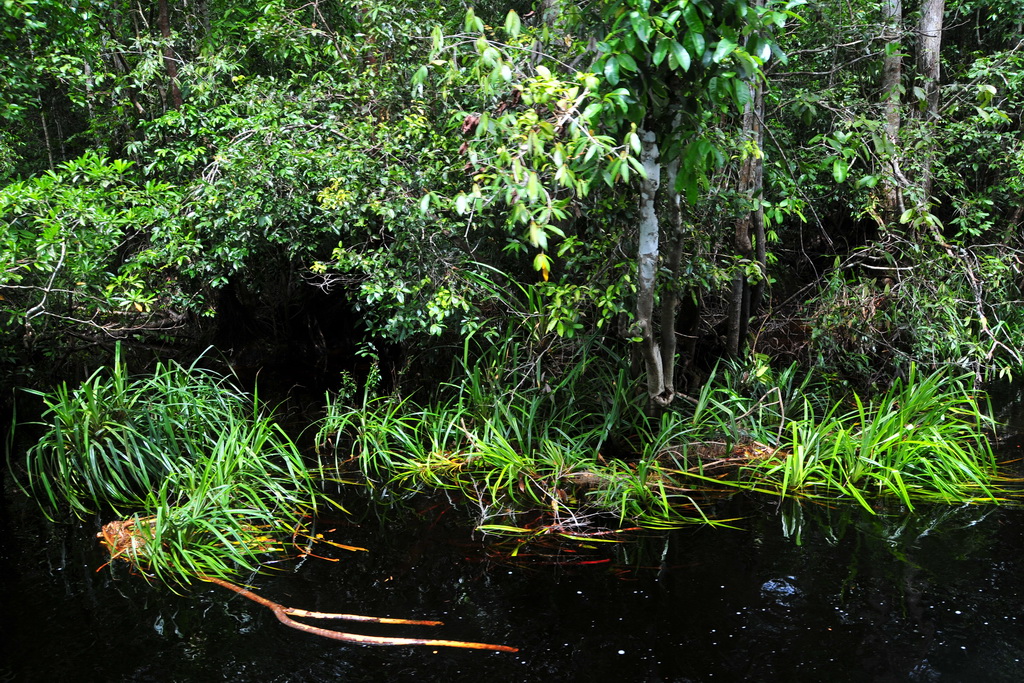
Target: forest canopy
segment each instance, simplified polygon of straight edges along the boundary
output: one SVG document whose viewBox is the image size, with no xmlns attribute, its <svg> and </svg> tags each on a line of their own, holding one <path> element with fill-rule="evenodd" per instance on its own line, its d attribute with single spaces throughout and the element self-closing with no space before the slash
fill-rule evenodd
<svg viewBox="0 0 1024 683">
<path fill-rule="evenodd" d="M 44 369 L 68 368 L 79 353 L 123 339 L 194 348 L 212 341 L 236 352 L 251 338 L 303 334 L 310 353 L 325 353 L 344 333 L 372 355 L 387 345 L 414 359 L 424 350 L 519 338 L 537 355 L 598 339 L 642 376 L 649 409 L 663 409 L 698 387 L 717 358 L 803 364 L 861 387 L 885 382 L 911 365 L 959 368 L 983 380 L 1019 375 L 1024 345 L 1021 235 L 1024 206 L 1024 50 L 1020 0 L 820 3 L 729 0 L 612 0 L 524 3 L 193 1 L 149 3 L 11 0 L 1 10 L 0 112 L 0 341 L 8 382 L 29 382 Z M 409 360 L 395 372 L 426 372 Z M 340 328 L 328 316 L 358 320 Z"/>
</svg>

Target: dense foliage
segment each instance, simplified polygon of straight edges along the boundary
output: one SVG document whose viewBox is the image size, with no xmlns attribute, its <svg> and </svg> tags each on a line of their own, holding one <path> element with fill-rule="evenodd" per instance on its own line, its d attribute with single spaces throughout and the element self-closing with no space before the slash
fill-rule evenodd
<svg viewBox="0 0 1024 683">
<path fill-rule="evenodd" d="M 416 348 L 459 339 L 482 327 L 501 336 L 508 315 L 534 319 L 553 338 L 606 334 L 647 368 L 649 397 L 663 406 L 699 379 L 697 360 L 756 352 L 823 365 L 847 380 L 876 381 L 911 361 L 966 368 L 981 378 L 1013 373 L 1021 363 L 1020 276 L 1022 63 L 1018 3 L 950 3 L 945 9 L 936 95 L 924 70 L 933 44 L 920 38 L 921 7 L 886 1 L 832 4 L 609 0 L 580 6 L 551 1 L 532 7 L 478 6 L 466 13 L 438 3 L 158 3 L 145 10 L 125 3 L 5 2 L 0 33 L 5 55 L 0 153 L 5 357 L 12 370 L 19 358 L 60 358 L 83 345 L 131 335 L 192 336 L 231 301 L 276 330 L 311 282 L 356 310 L 375 338 Z"/>
<path fill-rule="evenodd" d="M 557 431 L 509 447 L 520 455 L 539 443 L 552 473 L 565 465 L 552 434 L 576 430 L 596 453 L 614 432 L 647 440 L 623 450 L 640 463 L 663 432 L 658 421 L 696 400 L 717 361 L 728 358 L 756 374 L 797 365 L 831 381 L 834 405 L 814 406 L 814 420 L 829 417 L 839 399 L 911 380 L 914 367 L 968 374 L 977 382 L 1019 375 L 1024 356 L 1022 209 L 1024 205 L 1024 58 L 1020 0 L 865 0 L 805 4 L 797 0 L 607 0 L 454 6 L 432 0 L 334 3 L 281 0 L 156 3 L 14 0 L 0 8 L 0 47 L 7 56 L 0 75 L 0 355 L 8 383 L 42 382 L 86 351 L 123 339 L 180 351 L 214 339 L 237 358 L 252 345 L 305 334 L 304 354 L 325 357 L 343 341 L 390 368 L 396 396 L 375 402 L 385 416 L 415 391 L 426 412 L 446 412 L 451 431 L 466 410 L 464 383 L 503 382 L 495 393 L 518 418 L 476 415 L 485 424 L 535 420 L 535 403 Z M 574 382 L 586 348 L 587 391 L 602 392 L 619 425 L 564 410 L 544 397 Z"/>
</svg>

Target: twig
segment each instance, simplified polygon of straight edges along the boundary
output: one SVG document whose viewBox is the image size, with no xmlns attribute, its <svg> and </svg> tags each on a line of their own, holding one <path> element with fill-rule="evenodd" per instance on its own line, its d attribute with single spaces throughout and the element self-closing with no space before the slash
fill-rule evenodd
<svg viewBox="0 0 1024 683">
<path fill-rule="evenodd" d="M 281 623 L 307 633 L 341 641 L 384 646 L 417 645 L 511 652 L 517 652 L 518 648 L 502 645 L 446 640 L 372 636 L 330 630 L 294 621 L 291 616 L 319 619 L 334 619 L 384 624 L 415 625 L 435 626 L 444 623 L 436 620 L 412 620 L 349 614 L 317 612 L 287 607 L 258 595 L 252 591 L 217 577 L 199 576 L 201 580 L 219 585 L 269 609 Z M 119 558 L 136 567 L 136 557 L 146 554 L 148 538 L 138 527 L 140 522 L 151 528 L 155 518 L 114 521 L 105 525 L 97 536 L 111 554 L 111 560 Z"/>
<path fill-rule="evenodd" d="M 43 296 L 40 302 L 27 311 L 25 315 L 25 321 L 27 326 L 31 319 L 45 312 L 48 295 L 53 288 L 56 277 L 62 266 L 66 256 L 67 248 L 67 243 L 62 241 L 61 244 L 61 253 L 57 264 L 54 268 L 52 273 L 46 286 L 43 290 Z"/>
<path fill-rule="evenodd" d="M 309 633 L 336 640 L 372 645 L 390 646 L 399 645 L 417 645 L 512 652 L 517 652 L 518 648 L 502 645 L 446 640 L 372 636 L 336 631 L 313 626 L 292 620 L 291 616 L 321 619 L 337 619 L 386 624 L 423 625 L 442 625 L 443 622 L 430 620 L 410 620 L 347 614 L 315 612 L 287 607 L 256 594 L 251 591 L 216 577 L 200 577 L 205 581 L 222 586 L 271 610 L 277 619 L 287 626 Z"/>
</svg>

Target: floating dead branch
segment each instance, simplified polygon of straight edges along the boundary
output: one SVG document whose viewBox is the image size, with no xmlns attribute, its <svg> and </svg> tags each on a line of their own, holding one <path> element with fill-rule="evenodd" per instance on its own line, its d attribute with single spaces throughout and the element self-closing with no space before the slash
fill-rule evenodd
<svg viewBox="0 0 1024 683">
<path fill-rule="evenodd" d="M 333 619 L 386 624 L 419 625 L 434 626 L 443 625 L 442 621 L 426 620 L 412 620 L 349 614 L 316 612 L 287 607 L 256 594 L 249 590 L 222 579 L 214 577 L 200 577 L 205 581 L 217 584 L 261 605 L 269 609 L 281 623 L 298 630 L 323 637 L 341 641 L 380 646 L 396 646 L 409 645 L 485 650 L 508 652 L 517 652 L 518 648 L 502 645 L 452 640 L 373 636 L 330 630 L 295 621 L 291 616 L 319 619 Z"/>
<path fill-rule="evenodd" d="M 341 620 L 392 625 L 438 626 L 444 622 L 433 620 L 417 620 L 338 613 L 317 612 L 284 606 L 224 579 L 210 576 L 199 576 L 201 580 L 221 586 L 269 609 L 280 622 L 289 627 L 314 635 L 340 641 L 379 646 L 417 646 L 442 647 L 509 652 L 517 652 L 518 648 L 502 645 L 441 639 L 371 636 L 322 628 L 297 621 L 291 617 L 332 620 Z M 149 554 L 149 544 L 156 518 L 148 517 L 114 521 L 105 525 L 97 536 L 110 553 L 110 560 L 121 559 L 138 569 L 140 564 Z"/>
</svg>

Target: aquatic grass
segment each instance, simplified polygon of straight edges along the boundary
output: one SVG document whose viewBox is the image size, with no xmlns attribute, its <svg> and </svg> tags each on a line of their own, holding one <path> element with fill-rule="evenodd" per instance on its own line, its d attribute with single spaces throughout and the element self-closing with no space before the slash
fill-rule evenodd
<svg viewBox="0 0 1024 683">
<path fill-rule="evenodd" d="M 637 386 L 622 366 L 603 364 L 587 343 L 543 366 L 532 361 L 525 345 L 512 341 L 482 349 L 478 356 L 464 348 L 461 379 L 440 386 L 426 407 L 395 398 L 345 405 L 332 398 L 318 441 L 347 449 L 373 487 L 411 491 L 422 488 L 458 491 L 481 509 L 481 521 L 512 511 L 548 510 L 555 524 L 582 524 L 596 513 L 625 520 L 651 508 L 657 509 L 646 518 L 682 520 L 689 514 L 704 520 L 700 513 L 692 513 L 693 500 L 678 493 L 679 487 L 662 479 L 661 467 L 645 447 L 660 431 L 635 405 Z M 642 451 L 627 465 L 602 453 L 622 431 L 632 436 Z M 662 438 L 670 438 L 674 431 L 662 429 Z"/>
<path fill-rule="evenodd" d="M 968 378 L 949 378 L 940 372 L 923 377 L 912 367 L 905 381 L 898 381 L 868 409 L 858 397 L 856 410 L 849 416 L 855 426 L 849 433 L 846 466 L 852 483 L 868 475 L 909 504 L 911 492 L 940 497 L 948 502 L 960 501 L 966 495 L 993 496 L 989 483 L 997 467 L 988 437 L 995 426 L 969 389 Z"/>
<path fill-rule="evenodd" d="M 44 427 L 42 437 L 26 451 L 24 462 L 28 493 L 44 503 L 44 509 L 55 510 L 67 505 L 80 518 L 94 512 L 102 505 L 118 511 L 131 511 L 142 503 L 145 497 L 168 473 L 189 465 L 225 425 L 245 419 L 250 402 L 224 378 L 194 366 L 185 368 L 173 363 L 159 363 L 151 377 L 130 378 L 118 354 L 112 366 L 98 369 L 76 388 L 61 384 L 52 393 L 31 391 L 42 399 L 45 409 L 38 426 Z"/>
<path fill-rule="evenodd" d="M 818 496 L 850 496 L 869 509 L 868 496 L 893 496 L 912 509 L 915 500 L 939 500 L 950 503 L 981 498 L 996 500 L 991 485 L 997 467 L 987 434 L 995 426 L 968 388 L 967 378 L 950 377 L 940 372 L 925 376 L 912 366 L 905 380 L 897 380 L 887 392 L 867 403 L 857 395 L 850 397 L 855 408 L 840 415 L 837 405 L 819 417 L 808 401 L 799 419 L 789 418 L 773 458 L 744 465 L 742 472 L 762 490 L 775 488 L 779 493 Z"/>
<path fill-rule="evenodd" d="M 822 401 L 820 383 L 788 377 L 786 387 L 763 387 L 738 384 L 738 378 L 752 376 L 726 366 L 691 401 L 690 426 L 673 437 L 679 441 L 661 446 L 667 474 L 679 481 L 694 480 L 706 486 L 715 485 L 770 494 L 833 501 L 848 498 L 871 510 L 871 498 L 891 496 L 912 509 L 917 501 L 956 502 L 999 499 L 995 489 L 996 465 L 989 440 L 995 426 L 983 400 L 971 388 L 970 377 L 953 377 L 941 372 L 923 374 L 914 366 L 881 395 L 865 400 L 855 394 Z"/>
<path fill-rule="evenodd" d="M 51 519 L 60 519 L 66 511 L 82 519 L 99 512 L 120 518 L 104 527 L 104 538 L 113 555 L 125 554 L 136 568 L 172 586 L 205 576 L 227 577 L 260 568 L 264 556 L 302 528 L 304 519 L 326 500 L 318 487 L 316 463 L 310 463 L 281 427 L 261 412 L 259 401 L 235 388 L 226 377 L 199 367 L 160 362 L 152 374 L 130 377 L 118 354 L 112 367 L 99 369 L 77 387 L 59 386 L 52 393 L 36 392 L 47 406 L 38 425 L 44 428 L 41 438 L 27 450 L 17 481 Z"/>
<path fill-rule="evenodd" d="M 832 412 L 820 419 L 814 414 L 810 401 L 804 401 L 801 417 L 786 421 L 771 457 L 761 460 L 752 460 L 742 465 L 739 470 L 741 474 L 749 473 L 760 481 L 775 481 L 783 494 L 805 490 L 812 485 L 835 489 L 837 481 L 832 474 L 836 454 L 842 447 L 842 440 L 837 438 L 837 425 Z"/>
<path fill-rule="evenodd" d="M 146 501 L 145 509 L 153 519 L 145 556 L 136 559 L 135 565 L 167 584 L 186 583 L 193 578 L 208 576 L 229 578 L 261 568 L 268 553 L 280 553 L 287 541 L 304 527 L 306 517 L 314 512 L 320 499 L 315 480 L 299 452 L 276 424 L 257 421 L 248 425 L 237 424 L 224 431 L 208 453 L 201 457 L 194 466 L 174 473 Z"/>
<path fill-rule="evenodd" d="M 455 381 L 440 385 L 424 405 L 387 397 L 353 405 L 332 402 L 319 439 L 346 448 L 371 483 L 394 493 L 422 488 L 457 491 L 479 507 L 483 528 L 518 512 L 546 511 L 553 529 L 590 522 L 597 515 L 650 527 L 714 521 L 704 508 L 724 492 L 742 490 L 825 501 L 850 500 L 870 509 L 875 498 L 891 496 L 910 508 L 918 501 L 995 499 L 991 485 L 995 465 L 985 431 L 993 426 L 963 379 L 909 369 L 908 376 L 877 397 L 831 396 L 826 384 L 790 366 L 778 372 L 761 363 L 749 369 L 735 363 L 721 363 L 701 389 L 655 419 L 643 413 L 623 359 L 610 358 L 606 350 L 594 341 L 556 350 L 532 345 L 512 338 L 483 348 L 464 347 Z M 520 527 L 514 520 L 498 526 Z"/>
</svg>

